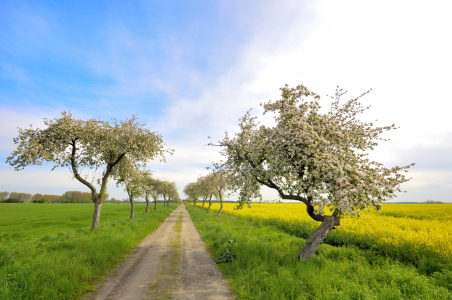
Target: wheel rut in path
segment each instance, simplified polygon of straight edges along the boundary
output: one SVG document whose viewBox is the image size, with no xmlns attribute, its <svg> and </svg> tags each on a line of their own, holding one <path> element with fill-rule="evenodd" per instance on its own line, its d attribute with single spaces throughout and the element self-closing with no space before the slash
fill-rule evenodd
<svg viewBox="0 0 452 300">
<path fill-rule="evenodd" d="M 110 275 L 107 280 L 102 283 L 97 291 L 86 295 L 83 299 L 116 299 L 120 300 L 135 299 L 182 299 L 186 300 L 197 299 L 233 299 L 233 296 L 219 270 L 207 251 L 184 205 L 179 205 L 155 232 L 147 236 L 142 242 L 137 251 L 128 257 L 115 272 Z"/>
</svg>

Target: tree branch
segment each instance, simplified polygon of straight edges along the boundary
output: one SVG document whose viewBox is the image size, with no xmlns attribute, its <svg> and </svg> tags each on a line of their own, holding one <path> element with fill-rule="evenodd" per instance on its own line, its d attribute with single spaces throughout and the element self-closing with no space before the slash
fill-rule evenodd
<svg viewBox="0 0 452 300">
<path fill-rule="evenodd" d="M 72 147 L 71 158 L 70 156 L 72 170 L 76 179 L 88 187 L 91 191 L 93 200 L 96 199 L 96 188 L 90 183 L 84 179 L 79 175 L 75 158 L 77 149 L 76 142 L 77 139 L 72 139 L 71 145 Z"/>
</svg>

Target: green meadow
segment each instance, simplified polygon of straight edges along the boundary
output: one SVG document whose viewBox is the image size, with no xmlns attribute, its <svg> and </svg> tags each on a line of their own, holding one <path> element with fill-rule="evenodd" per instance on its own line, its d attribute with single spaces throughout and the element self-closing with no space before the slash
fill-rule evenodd
<svg viewBox="0 0 452 300">
<path fill-rule="evenodd" d="M 172 205 L 165 209 L 160 203 L 155 213 L 151 207 L 149 214 L 145 214 L 145 204 L 137 203 L 135 209 L 135 219 L 129 220 L 130 204 L 104 204 L 102 208 L 100 228 L 90 231 L 94 206 L 90 204 L 0 204 L 0 299 L 77 299 L 87 292 L 93 290 L 96 281 L 105 276 L 137 247 L 142 239 L 157 228 L 178 205 Z"/>
</svg>

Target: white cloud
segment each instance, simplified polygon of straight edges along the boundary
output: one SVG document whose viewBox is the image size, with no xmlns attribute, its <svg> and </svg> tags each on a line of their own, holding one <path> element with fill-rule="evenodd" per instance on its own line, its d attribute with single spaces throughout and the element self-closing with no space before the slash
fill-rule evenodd
<svg viewBox="0 0 452 300">
<path fill-rule="evenodd" d="M 118 82 L 114 88 L 91 87 L 103 101 L 114 97 L 146 95 L 159 91 L 167 96 L 168 102 L 149 105 L 150 109 L 139 111 L 139 117 L 153 129 L 159 130 L 168 146 L 176 149 L 175 156 L 169 157 L 166 166 L 159 167 L 156 176 L 176 181 L 180 191 L 186 183 L 195 180 L 208 164 L 221 158 L 217 149 L 203 146 L 208 142 L 207 135 L 215 141 L 223 138 L 225 131 L 233 132 L 237 130 L 238 119 L 250 108 L 255 107 L 254 114 L 260 115 L 259 102 L 279 98 L 279 88 L 286 83 L 292 86 L 302 84 L 323 96 L 327 93 L 333 94 L 337 84 L 349 91 L 351 98 L 373 87 L 373 92 L 363 98 L 363 106 L 371 104 L 372 108 L 362 117 L 369 122 L 378 119 L 377 125 L 382 126 L 394 123 L 402 128 L 384 135 L 392 141 L 383 143 L 371 155 L 388 164 L 407 164 L 419 161 L 419 170 L 423 165 L 432 167 L 440 163 L 431 153 L 441 154 L 446 162 L 449 147 L 443 137 L 451 130 L 449 114 L 452 107 L 447 85 L 452 81 L 452 46 L 447 39 L 452 22 L 448 15 L 450 4 L 445 1 L 431 1 L 427 4 L 422 1 L 337 1 L 325 0 L 313 2 L 297 1 L 259 3 L 259 7 L 242 2 L 221 4 L 228 8 L 234 5 L 240 8 L 235 20 L 245 32 L 246 41 L 236 46 L 241 48 L 225 60 L 233 62 L 210 78 L 197 69 L 183 61 L 177 42 L 168 39 L 165 71 L 155 72 L 155 63 L 148 53 L 155 45 L 120 25 L 110 28 L 109 53 L 85 55 L 86 63 L 102 75 L 109 75 Z M 11 133 L 16 126 L 23 127 L 40 122 L 30 114 L 0 112 L 6 116 L 12 115 L 6 122 L 0 118 L 2 151 L 12 151 L 4 142 L 13 137 Z M 411 182 L 404 185 L 412 197 L 419 191 L 429 191 L 437 182 L 436 169 L 430 173 L 416 173 Z M 445 183 L 434 192 L 442 194 L 438 198 L 445 199 L 449 186 Z M 274 192 L 264 192 L 264 199 L 275 199 Z M 104 111 L 113 111 L 116 105 L 110 104 Z M 157 118 L 149 110 L 162 111 Z M 428 145 L 436 145 L 438 151 L 430 149 Z"/>
<path fill-rule="evenodd" d="M 310 12 L 310 23 L 306 24 L 302 18 L 288 22 L 284 19 L 290 14 L 279 11 L 275 14 L 279 24 L 284 24 L 284 29 L 271 31 L 256 25 L 254 35 L 234 65 L 221 75 L 216 85 L 206 87 L 201 97 L 177 101 L 166 111 L 170 126 L 176 130 L 204 125 L 200 130 L 215 138 L 222 138 L 224 131 L 232 131 L 236 128 L 237 120 L 249 107 L 256 107 L 259 102 L 279 98 L 279 87 L 286 83 L 293 86 L 302 83 L 322 95 L 333 94 L 337 84 L 350 91 L 349 97 L 355 97 L 371 88 L 373 92 L 363 98 L 363 105 L 372 107 L 362 118 L 367 121 L 378 119 L 377 126 L 395 124 L 402 128 L 384 135 L 391 142 L 382 142 L 372 155 L 387 163 L 398 157 L 398 151 L 410 152 L 418 144 L 442 143 L 440 138 L 450 130 L 449 113 L 451 106 L 448 96 L 448 83 L 452 78 L 448 70 L 452 69 L 451 45 L 446 39 L 448 28 L 452 28 L 452 20 L 446 16 L 447 6 L 444 2 L 434 2 L 426 8 L 424 2 L 411 1 L 407 2 L 382 1 L 373 3 L 360 1 L 337 2 L 333 1 L 320 1 Z M 414 155 L 404 155 L 403 162 Z M 307 8 L 300 5 L 298 12 Z M 416 184 L 417 177 L 411 181 Z"/>
<path fill-rule="evenodd" d="M 22 113 L 18 111 L 4 108 L 0 108 L 0 155 L 5 157 L 11 153 L 15 148 L 15 146 L 13 142 L 13 138 L 17 137 L 18 133 L 18 128 L 29 128 L 30 125 L 33 125 L 33 128 L 43 128 L 42 118 L 39 118 L 36 113 Z"/>
</svg>

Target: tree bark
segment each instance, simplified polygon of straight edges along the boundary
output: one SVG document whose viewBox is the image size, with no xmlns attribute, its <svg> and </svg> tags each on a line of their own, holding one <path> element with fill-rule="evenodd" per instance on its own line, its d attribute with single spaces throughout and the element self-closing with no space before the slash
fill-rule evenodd
<svg viewBox="0 0 452 300">
<path fill-rule="evenodd" d="M 196 208 L 196 200 L 197 200 L 196 198 L 193 202 L 193 207 Z"/>
<path fill-rule="evenodd" d="M 157 200 L 155 197 L 154 202 L 154 211 L 158 210 L 157 209 Z"/>
<path fill-rule="evenodd" d="M 340 226 L 340 217 L 334 216 L 326 216 L 324 220 L 321 224 L 315 231 L 306 241 L 301 250 L 299 254 L 299 260 L 307 260 L 311 258 L 317 251 L 320 245 L 325 239 L 327 234 L 336 226 Z"/>
<path fill-rule="evenodd" d="M 92 222 L 92 226 L 91 230 L 93 230 L 99 227 L 102 203 L 100 199 L 96 198 L 94 201 L 95 206 L 93 216 Z"/>
<path fill-rule="evenodd" d="M 133 219 L 134 217 L 134 202 L 133 198 L 129 198 L 131 206 L 131 212 L 130 219 Z"/>
<path fill-rule="evenodd" d="M 149 211 L 149 199 L 147 194 L 145 198 L 147 204 L 146 205 L 146 213 L 150 212 Z"/>
</svg>

